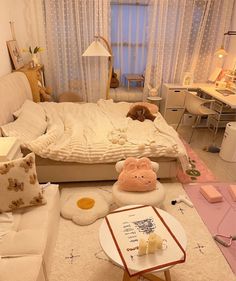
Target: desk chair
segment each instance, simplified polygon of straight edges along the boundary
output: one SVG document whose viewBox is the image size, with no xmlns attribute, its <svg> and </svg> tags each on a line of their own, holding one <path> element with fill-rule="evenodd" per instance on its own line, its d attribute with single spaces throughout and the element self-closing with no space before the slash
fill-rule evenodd
<svg viewBox="0 0 236 281">
<path fill-rule="evenodd" d="M 205 104 L 214 102 L 214 100 L 204 99 L 198 96 L 194 93 L 186 91 L 185 106 L 185 108 L 177 126 L 176 131 L 177 131 L 185 113 L 189 113 L 196 116 L 196 120 L 194 125 L 193 126 L 191 134 L 189 141 L 189 143 L 191 142 L 193 134 L 195 129 L 198 125 L 200 121 L 202 116 L 207 116 L 217 114 L 215 111 L 203 105 Z"/>
</svg>

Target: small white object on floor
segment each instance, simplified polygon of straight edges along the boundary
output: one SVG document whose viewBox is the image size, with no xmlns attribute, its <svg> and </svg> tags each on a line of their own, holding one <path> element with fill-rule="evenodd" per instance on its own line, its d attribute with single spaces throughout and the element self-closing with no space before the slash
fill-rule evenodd
<svg viewBox="0 0 236 281">
<path fill-rule="evenodd" d="M 98 219 L 103 217 L 107 215 L 109 211 L 109 204 L 104 197 L 100 194 L 96 192 L 79 192 L 71 194 L 64 202 L 61 208 L 61 215 L 67 219 L 71 219 L 75 223 L 79 225 L 88 225 L 94 223 Z"/>
<path fill-rule="evenodd" d="M 184 195 L 179 195 L 177 198 L 171 201 L 172 205 L 176 205 L 174 204 L 182 202 L 184 203 L 190 207 L 193 208 L 193 205 L 191 201 L 187 199 Z"/>
</svg>

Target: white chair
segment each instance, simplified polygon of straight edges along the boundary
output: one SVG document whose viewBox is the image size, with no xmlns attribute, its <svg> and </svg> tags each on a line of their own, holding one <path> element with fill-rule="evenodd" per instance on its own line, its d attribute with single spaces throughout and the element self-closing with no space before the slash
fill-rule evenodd
<svg viewBox="0 0 236 281">
<path fill-rule="evenodd" d="M 186 91 L 185 106 L 185 110 L 184 110 L 182 115 L 177 126 L 176 131 L 177 131 L 185 113 L 187 112 L 191 114 L 196 116 L 196 120 L 192 130 L 189 142 L 190 143 L 195 129 L 198 125 L 200 121 L 202 116 L 207 116 L 216 114 L 216 112 L 208 107 L 204 106 L 205 104 L 214 102 L 215 100 L 204 99 L 196 95 L 196 93 Z"/>
</svg>

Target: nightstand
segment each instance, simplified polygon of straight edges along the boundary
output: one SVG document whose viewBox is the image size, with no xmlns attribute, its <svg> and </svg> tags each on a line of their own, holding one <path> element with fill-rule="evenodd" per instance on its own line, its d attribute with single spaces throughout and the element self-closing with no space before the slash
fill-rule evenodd
<svg viewBox="0 0 236 281">
<path fill-rule="evenodd" d="M 25 66 L 17 70 L 18 71 L 23 72 L 27 77 L 31 88 L 33 100 L 35 102 L 40 102 L 41 100 L 40 95 L 40 91 L 39 82 L 43 85 L 41 86 L 45 86 L 44 75 L 44 66 L 42 65 L 32 68 L 31 69 L 29 65 L 25 65 Z"/>
<path fill-rule="evenodd" d="M 0 162 L 5 162 L 13 160 L 19 158 L 20 158 L 24 155 L 21 152 L 20 143 L 18 139 L 14 137 L 0 137 Z"/>
<path fill-rule="evenodd" d="M 148 99 L 147 100 L 151 103 L 155 104 L 155 105 L 159 106 L 159 104 L 162 99 L 161 97 L 157 96 L 150 96 L 146 98 Z"/>
</svg>

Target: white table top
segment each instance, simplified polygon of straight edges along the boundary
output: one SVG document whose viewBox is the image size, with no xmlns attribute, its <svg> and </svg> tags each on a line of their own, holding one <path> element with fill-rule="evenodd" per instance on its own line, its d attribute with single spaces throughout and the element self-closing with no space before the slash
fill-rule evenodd
<svg viewBox="0 0 236 281">
<path fill-rule="evenodd" d="M 204 86 L 199 88 L 214 98 L 230 106 L 231 108 L 236 109 L 236 94 L 233 94 L 226 96 L 223 95 L 216 90 L 215 87 L 211 86 Z"/>
<path fill-rule="evenodd" d="M 124 267 L 121 259 L 116 247 L 110 231 L 106 222 L 104 218 L 103 220 L 99 230 L 99 238 L 100 244 L 103 250 L 110 259 L 116 264 L 121 267 Z M 162 209 L 156 208 L 162 217 L 173 233 L 185 251 L 187 244 L 187 239 L 185 231 L 180 223 L 171 215 Z M 135 207 L 138 205 L 130 205 L 128 206 L 122 207 L 117 210 Z M 155 272 L 166 270 L 172 266 L 170 266 L 154 271 Z"/>
<path fill-rule="evenodd" d="M 231 108 L 236 109 L 236 94 L 228 95 L 230 96 L 225 96 L 217 91 L 217 90 L 214 84 L 204 83 L 196 83 L 194 84 L 188 85 L 170 84 L 164 84 L 169 88 L 173 88 L 173 89 L 177 88 L 182 89 L 195 88 L 199 88 L 214 98 L 230 106 Z"/>
</svg>

